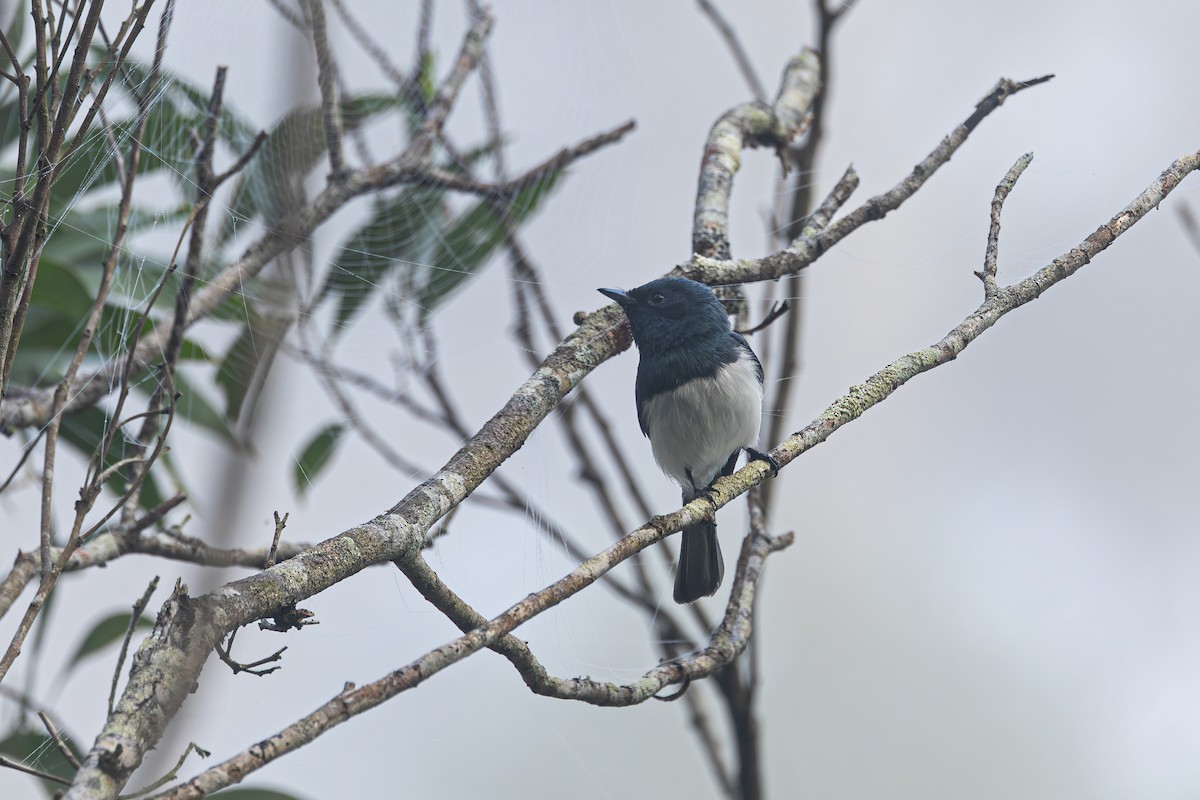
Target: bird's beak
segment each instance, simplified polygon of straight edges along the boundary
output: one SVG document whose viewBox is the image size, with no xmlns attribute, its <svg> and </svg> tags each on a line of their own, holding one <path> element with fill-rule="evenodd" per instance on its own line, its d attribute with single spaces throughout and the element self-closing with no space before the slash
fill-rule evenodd
<svg viewBox="0 0 1200 800">
<path fill-rule="evenodd" d="M 608 288 L 600 288 L 598 291 L 616 302 L 623 307 L 631 306 L 636 302 L 634 298 L 630 297 L 626 291 L 618 289 Z"/>
</svg>

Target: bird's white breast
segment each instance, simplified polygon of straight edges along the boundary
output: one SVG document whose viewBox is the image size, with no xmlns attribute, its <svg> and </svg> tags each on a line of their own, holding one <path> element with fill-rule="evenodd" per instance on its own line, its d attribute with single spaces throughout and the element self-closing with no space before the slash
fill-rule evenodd
<svg viewBox="0 0 1200 800">
<path fill-rule="evenodd" d="M 658 394 L 646 402 L 643 416 L 655 459 L 664 472 L 678 482 L 687 492 L 692 488 L 687 476 L 689 468 L 697 489 L 702 489 L 712 482 L 731 455 L 743 448 L 756 445 L 761 419 L 762 387 L 758 379 L 756 366 L 749 356 L 742 355 L 737 361 L 724 365 L 711 377 L 695 379 L 673 390 Z"/>
</svg>

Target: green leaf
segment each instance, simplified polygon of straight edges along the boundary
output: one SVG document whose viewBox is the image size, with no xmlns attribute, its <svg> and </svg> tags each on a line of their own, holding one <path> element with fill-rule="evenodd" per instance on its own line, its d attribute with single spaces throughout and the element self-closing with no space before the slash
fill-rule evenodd
<svg viewBox="0 0 1200 800">
<path fill-rule="evenodd" d="M 194 83 L 160 65 L 159 70 L 159 86 L 164 98 L 172 100 L 183 112 L 202 120 L 207 117 L 210 101 L 211 87 Z M 227 102 L 223 104 L 217 134 L 241 153 L 256 136 L 258 130 Z M 125 61 L 119 77 L 119 84 L 128 93 L 131 86 L 124 80 L 127 75 L 134 86 L 139 89 L 146 84 L 149 74 L 149 68 L 144 62 L 129 56 Z M 102 57 L 108 50 L 104 46 L 94 45 L 92 49 L 93 55 Z"/>
<path fill-rule="evenodd" d="M 13 760 L 57 776 L 65 780 L 71 780 L 76 770 L 62 754 L 52 739 L 44 733 L 23 728 L 13 731 L 0 742 L 0 753 Z M 74 745 L 75 737 L 62 730 L 60 734 L 76 757 L 82 759 L 82 754 Z M 64 788 L 59 784 L 44 780 L 40 781 L 47 797 L 52 797 L 55 792 Z"/>
<path fill-rule="evenodd" d="M 240 226 L 251 220 L 259 219 L 268 225 L 276 224 L 281 217 L 300 205 L 303 179 L 317 166 L 326 151 L 322 108 L 318 106 L 306 106 L 290 110 L 272 129 L 255 158 L 242 172 L 236 184 L 223 225 L 216 236 L 219 247 L 231 240 Z M 392 94 L 370 94 L 343 99 L 341 108 L 344 130 L 354 130 L 379 113 L 396 107 L 399 100 Z"/>
<path fill-rule="evenodd" d="M 427 271 L 428 275 L 418 299 L 423 318 L 428 315 L 457 288 L 481 269 L 504 240 L 504 225 L 489 201 L 484 200 L 478 202 L 450 225 L 438 243 L 428 267 L 416 265 L 418 269 Z M 562 174 L 561 170 L 547 174 L 541 179 L 520 189 L 506 209 L 509 224 L 517 225 L 525 221 L 554 188 Z"/>
<path fill-rule="evenodd" d="M 443 191 L 417 188 L 403 191 L 389 198 L 377 199 L 370 220 L 347 240 L 333 262 L 320 295 L 321 301 L 331 295 L 340 299 L 333 329 L 334 335 L 345 328 L 389 273 L 401 263 L 425 263 L 429 257 L 435 241 L 435 234 L 442 226 L 445 213 L 442 207 Z M 411 268 L 403 271 L 410 274 Z"/>
<path fill-rule="evenodd" d="M 28 15 L 24 8 L 20 5 L 14 4 L 12 7 L 12 17 L 6 31 L 6 37 L 9 44 L 16 53 L 20 53 L 26 20 Z"/>
<path fill-rule="evenodd" d="M 104 411 L 94 406 L 63 417 L 60 433 L 63 440 L 79 451 L 84 458 L 89 460 L 93 457 L 110 426 L 114 423 Z M 139 498 L 139 506 L 146 509 L 153 508 L 165 499 L 159 487 L 153 469 L 143 482 Z M 124 436 L 117 435 L 114 440 L 102 469 L 115 463 L 128 455 Z M 121 470 L 108 479 L 105 488 L 117 496 L 123 496 L 127 488 L 126 476 Z"/>
<path fill-rule="evenodd" d="M 131 615 L 129 611 L 112 613 L 94 625 L 85 638 L 77 647 L 64 668 L 66 672 L 73 670 L 83 659 L 115 643 L 122 641 L 128 628 Z M 135 630 L 151 629 L 154 624 L 154 618 L 144 615 L 136 623 Z"/>
<path fill-rule="evenodd" d="M 213 793 L 210 797 L 226 800 L 297 800 L 297 796 L 267 789 L 238 787 Z"/>
<path fill-rule="evenodd" d="M 259 364 L 259 357 L 252 323 L 248 322 L 242 326 L 241 331 L 218 364 L 216 383 L 225 396 L 225 419 L 231 422 L 236 421 L 240 416 L 243 405 Z"/>
<path fill-rule="evenodd" d="M 180 360 L 198 361 L 208 363 L 212 363 L 213 359 L 202 345 L 190 339 L 185 338 L 181 344 L 180 352 L 179 356 Z"/>
<path fill-rule="evenodd" d="M 215 434 L 226 443 L 236 447 L 238 443 L 225 417 L 205 398 L 204 394 L 196 390 L 185 377 L 177 372 L 174 377 L 175 390 L 181 394 L 176 403 L 176 411 L 177 415 Z"/>
<path fill-rule="evenodd" d="M 6 147 L 17 139 L 20 131 L 20 117 L 18 100 L 15 98 L 0 105 L 0 148 Z"/>
<path fill-rule="evenodd" d="M 293 476 L 297 493 L 303 495 L 314 482 L 319 474 L 331 459 L 345 431 L 345 426 L 339 422 L 327 426 L 316 434 L 309 442 L 296 461 Z"/>
<path fill-rule="evenodd" d="M 61 437 L 74 447 L 86 458 L 90 458 L 95 452 L 110 427 L 114 424 L 109 415 L 95 405 L 74 413 L 63 416 L 60 431 Z M 122 437 L 114 437 L 114 443 L 121 442 Z"/>
<path fill-rule="evenodd" d="M 35 309 L 50 312 L 54 316 L 61 316 L 73 327 L 84 320 L 90 312 L 94 301 L 94 296 L 76 273 L 54 260 L 45 259 L 40 263 L 31 296 L 31 318 Z"/>
<path fill-rule="evenodd" d="M 194 149 L 187 133 L 201 122 L 197 115 L 183 115 L 171 102 L 159 101 L 149 109 L 141 139 L 143 144 L 138 162 L 138 174 L 143 175 L 167 169 L 174 175 L 192 177 Z M 97 130 L 90 131 L 75 151 L 58 164 L 52 188 L 52 208 L 67 208 L 81 195 L 116 183 L 119 177 L 109 137 Z M 112 122 L 112 135 L 123 154 L 127 156 L 136 124 L 134 118 Z"/>
</svg>

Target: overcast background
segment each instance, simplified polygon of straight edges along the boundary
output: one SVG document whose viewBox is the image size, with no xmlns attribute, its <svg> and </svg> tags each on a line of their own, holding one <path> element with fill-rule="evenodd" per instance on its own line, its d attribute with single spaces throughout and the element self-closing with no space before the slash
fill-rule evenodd
<svg viewBox="0 0 1200 800">
<path fill-rule="evenodd" d="M 775 529 L 797 531 L 796 545 L 771 558 L 759 603 L 764 771 L 769 796 L 823 798 L 1195 798 L 1200 791 L 1200 545 L 1195 518 L 1200 432 L 1192 411 L 1200 380 L 1193 346 L 1200 263 L 1176 216 L 1181 205 L 1200 209 L 1200 181 L 1195 176 L 1084 271 L 1005 319 L 953 363 L 918 378 L 780 474 Z M 859 231 L 810 268 L 802 300 L 805 346 L 790 430 L 801 428 L 835 398 L 898 356 L 935 341 L 976 307 L 991 192 L 1022 152 L 1036 157 L 1005 207 L 1000 282 L 1025 278 L 1109 219 L 1175 159 L 1200 147 L 1194 31 L 1200 30 L 1200 4 L 1171 2 L 862 1 L 839 28 L 817 196 L 853 161 L 863 181 L 850 206 L 894 184 L 970 111 L 999 78 L 1058 77 L 1013 99 L 986 120 L 956 156 L 901 210 Z M 513 171 L 632 116 L 639 127 L 626 140 L 579 163 L 524 237 L 565 327 L 575 310 L 599 307 L 598 285 L 636 286 L 687 258 L 699 155 L 712 120 L 750 95 L 716 32 L 691 1 L 497 2 L 490 48 Z M 359 796 L 596 798 L 716 796 L 680 703 L 611 710 L 533 697 L 500 657 L 483 652 L 250 778 L 309 799 Z M 234 676 L 214 659 L 159 752 L 168 763 L 192 740 L 224 759 L 316 708 L 349 681 L 368 683 L 457 633 L 388 567 L 369 570 L 305 603 L 322 625 L 284 636 L 246 631 L 237 641 L 246 659 L 288 644 L 283 670 L 267 678 Z M 293 495 L 290 463 L 303 440 L 336 415 L 305 370 L 286 363 L 275 371 L 245 500 L 224 532 L 213 532 L 219 481 L 232 456 L 204 435 L 181 435 L 175 456 L 194 477 L 192 535 L 268 543 L 272 510 L 290 511 L 289 539 L 320 541 L 391 506 L 420 479 L 396 474 L 355 440 L 301 501 Z M 181 2 L 166 63 L 207 85 L 217 64 L 229 65 L 227 100 L 265 127 L 296 98 L 292 75 L 310 68 L 306 44 L 263 3 Z M 431 558 L 443 578 L 485 613 L 496 613 L 570 568 L 529 519 L 466 509 Z M 473 427 L 488 419 L 529 371 L 511 343 L 506 266 L 498 262 L 436 317 L 446 369 Z M 646 625 L 597 586 L 517 632 L 557 675 L 628 681 L 656 663 Z M 64 580 L 50 630 L 49 664 L 61 663 L 94 619 L 131 604 L 151 574 L 182 575 L 196 594 L 233 576 L 135 558 Z M 586 494 L 570 482 L 561 438 L 547 426 L 503 470 L 598 550 L 607 538 Z M 808 3 L 721 2 L 772 93 L 786 59 L 816 38 Z M 638 431 L 631 395 L 636 356 L 629 352 L 595 371 L 586 382 L 608 407 L 659 510 L 675 508 L 678 491 L 658 472 Z M 101 725 L 114 656 L 109 652 L 70 676 L 38 675 L 33 693 L 57 710 L 85 749 Z M 737 256 L 766 252 L 763 215 L 775 201 L 777 160 L 761 150 L 746 155 L 733 192 L 732 245 Z M 417 3 L 350 2 L 402 66 L 410 63 Z M 36 490 L 1 498 L 0 561 L 36 541 Z M 368 405 L 396 444 L 433 469 L 459 444 Z M 345 360 L 370 368 L 396 348 L 383 327 L 367 323 L 347 337 Z M 335 47 L 351 86 L 385 89 L 385 81 L 333 20 Z M 433 37 L 444 70 L 466 25 L 461 3 L 440 2 Z M 481 138 L 477 85 L 472 81 L 449 125 L 461 141 Z M 732 560 L 745 516 L 741 502 L 722 513 L 724 548 Z M 5 771 L 0 794 L 21 797 L 31 784 Z M 340 238 L 326 234 L 315 246 L 327 258 Z"/>
</svg>

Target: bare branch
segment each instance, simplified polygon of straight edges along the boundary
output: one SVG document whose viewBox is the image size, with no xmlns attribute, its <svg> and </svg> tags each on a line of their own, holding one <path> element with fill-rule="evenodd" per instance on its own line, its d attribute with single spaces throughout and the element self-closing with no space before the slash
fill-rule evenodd
<svg viewBox="0 0 1200 800">
<path fill-rule="evenodd" d="M 151 597 L 158 585 L 159 577 L 155 576 L 150 582 L 142 596 L 133 605 L 129 624 L 123 640 L 115 668 L 108 698 L 108 714 L 112 713 L 116 695 L 117 686 L 124 664 L 132 637 Z M 74 764 L 78 770 L 80 765 L 76 760 Z"/>
<path fill-rule="evenodd" d="M 343 152 L 343 125 L 341 111 L 341 101 L 337 76 L 337 66 L 330 49 L 322 0 L 303 0 L 302 4 L 315 50 L 318 70 L 318 84 L 320 89 L 322 105 L 322 118 L 331 173 L 330 181 L 340 180 L 346 171 Z"/>
<path fill-rule="evenodd" d="M 726 616 L 706 648 L 692 655 L 654 667 L 641 680 L 625 685 L 599 682 L 584 678 L 563 679 L 548 675 L 522 642 L 506 634 L 518 624 L 584 588 L 617 563 L 658 540 L 664 534 L 650 526 L 629 535 L 548 588 L 529 597 L 488 623 L 446 589 L 431 569 L 421 569 L 417 559 L 405 559 L 402 569 L 437 600 L 461 629 L 477 620 L 486 623 L 472 627 L 461 637 L 371 684 L 346 690 L 303 719 L 177 788 L 156 796 L 155 800 L 198 800 L 219 789 L 240 782 L 248 774 L 310 742 L 337 725 L 417 685 L 448 666 L 485 647 L 493 647 L 511 659 L 528 686 L 537 694 L 605 706 L 624 706 L 646 702 L 665 686 L 708 676 L 738 656 L 746 646 L 753 628 L 749 612 L 767 555 L 790 544 L 793 537 L 747 537 L 744 543 Z"/>
<path fill-rule="evenodd" d="M 697 0 L 700 9 L 709 19 L 725 42 L 727 48 L 734 59 L 741 74 L 755 99 L 765 102 L 767 98 L 767 92 L 752 63 L 748 54 L 730 23 L 710 0 Z"/>
<path fill-rule="evenodd" d="M 724 259 L 729 258 L 728 221 L 730 192 L 743 147 L 770 146 L 782 151 L 800 132 L 809 106 L 820 89 L 819 61 L 814 51 L 807 49 L 790 61 L 783 74 L 777 107 L 773 108 L 762 103 L 748 103 L 733 108 L 718 119 L 709 134 L 703 157 L 695 205 L 692 239 L 693 254 Z"/>
<path fill-rule="evenodd" d="M 229 666 L 234 674 L 245 673 L 259 677 L 263 677 L 281 669 L 281 665 L 263 668 L 266 664 L 278 662 L 282 659 L 282 655 L 288 648 L 284 646 L 270 655 L 252 662 L 246 663 L 239 662 L 232 658 L 231 652 L 235 637 L 240 628 L 235 628 L 229 635 L 227 643 L 218 642 L 215 647 L 215 651 L 222 662 Z"/>
<path fill-rule="evenodd" d="M 104 565 L 127 554 L 140 554 L 216 568 L 239 567 L 264 570 L 269 548 L 214 548 L 201 540 L 183 534 L 176 529 L 135 536 L 127 535 L 150 524 L 143 517 L 128 529 L 119 526 L 93 537 L 70 554 L 62 571 L 71 572 Z M 0 617 L 7 613 L 17 598 L 38 572 L 38 552 L 19 552 L 13 567 L 0 583 Z M 311 547 L 308 543 L 284 543 L 276 551 L 276 560 L 286 560 Z M 63 549 L 53 548 L 52 557 L 57 563 L 62 557 Z M 184 497 L 180 495 L 173 499 L 177 505 Z"/>
<path fill-rule="evenodd" d="M 189 756 L 192 752 L 196 752 L 201 758 L 207 758 L 211 753 L 190 742 L 173 767 L 161 777 L 146 787 L 134 793 L 122 796 L 120 800 L 133 800 L 144 796 L 175 779 Z"/>
<path fill-rule="evenodd" d="M 466 78 L 476 67 L 484 42 L 492 27 L 493 18 L 484 10 L 475 19 L 462 45 L 453 70 L 440 86 L 437 94 L 427 110 L 414 143 L 417 147 L 416 152 L 422 159 L 427 155 L 432 144 L 433 139 L 440 135 L 446 119 L 456 100 Z"/>
<path fill-rule="evenodd" d="M 984 269 L 975 273 L 984 284 L 985 299 L 990 299 L 997 291 L 996 277 L 1000 227 L 1000 217 L 1004 202 L 1021 175 L 1031 162 L 1033 157 L 1031 152 L 1020 157 L 997 186 L 991 207 L 990 224 L 985 251 Z"/>
<path fill-rule="evenodd" d="M 43 725 L 66 761 L 72 765 L 76 770 L 80 768 L 81 764 L 77 757 L 62 737 L 58 728 L 53 722 L 45 711 L 39 710 L 37 714 Z"/>
<path fill-rule="evenodd" d="M 332 0 L 331 4 L 343 22 L 346 28 L 367 54 L 372 58 L 383 73 L 391 80 L 398 90 L 403 90 L 406 80 L 400 69 L 392 62 L 386 50 L 377 43 L 370 35 L 369 31 L 346 8 L 342 0 Z"/>
<path fill-rule="evenodd" d="M 44 780 L 66 786 L 70 786 L 71 782 L 56 775 L 31 767 L 13 761 L 3 756 L 0 756 L 0 766 L 29 774 Z"/>
<path fill-rule="evenodd" d="M 759 259 L 719 259 L 696 255 L 688 262 L 676 268 L 674 272 L 713 285 L 725 285 L 773 279 L 798 272 L 809 265 L 835 244 L 867 222 L 878 220 L 901 205 L 919 189 L 963 144 L 977 125 L 1008 98 L 1025 89 L 1045 82 L 1053 76 L 1045 76 L 1018 83 L 1004 78 L 976 106 L 975 111 L 940 143 L 907 177 L 889 191 L 871 198 L 862 205 L 815 236 L 803 236 L 786 249 Z"/>
<path fill-rule="evenodd" d="M 274 533 L 271 546 L 265 561 L 264 568 L 269 569 L 276 563 L 276 556 L 279 546 L 282 533 L 285 527 L 290 513 L 285 513 L 281 519 L 278 512 L 274 510 Z"/>
<path fill-rule="evenodd" d="M 738 329 L 738 333 L 745 335 L 752 335 L 765 329 L 780 318 L 787 314 L 791 307 L 789 301 L 786 299 L 781 302 L 773 305 L 769 312 L 765 315 L 764 319 L 754 326 L 747 329 Z"/>
</svg>

